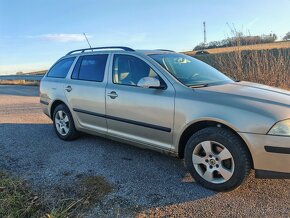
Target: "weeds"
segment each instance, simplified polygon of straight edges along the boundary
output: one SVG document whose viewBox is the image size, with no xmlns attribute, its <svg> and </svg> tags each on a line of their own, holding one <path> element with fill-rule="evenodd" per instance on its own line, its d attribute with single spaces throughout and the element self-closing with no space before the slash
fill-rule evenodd
<svg viewBox="0 0 290 218">
<path fill-rule="evenodd" d="M 105 181 L 104 177 L 94 176 L 84 176 L 78 180 L 75 186 L 68 189 L 70 193 L 65 193 L 61 199 L 59 199 L 55 206 L 52 209 L 45 198 L 45 194 L 39 197 L 33 193 L 28 185 L 23 181 L 11 177 L 5 173 L 0 173 L 0 217 L 11 218 L 39 217 L 46 218 L 54 218 L 77 217 L 83 217 L 85 212 L 93 205 L 101 200 L 105 196 L 110 193 L 113 189 L 111 185 Z"/>
<path fill-rule="evenodd" d="M 234 39 L 234 43 L 235 47 L 231 48 L 231 52 L 226 53 L 227 48 L 224 49 L 224 53 L 196 56 L 195 57 L 211 65 L 227 75 L 237 80 L 244 80 L 254 82 L 286 89 L 290 89 L 290 50 L 288 42 L 278 43 L 271 43 L 270 45 L 275 46 L 288 46 L 286 47 L 277 47 L 270 49 L 269 45 L 270 44 L 257 44 L 242 46 L 245 34 L 241 31 L 238 31 L 233 24 L 233 26 L 228 25 L 230 29 L 232 37 L 228 37 L 228 41 Z M 251 36 L 247 36 L 246 38 L 251 38 Z M 210 50 L 207 51 L 211 54 Z"/>
<path fill-rule="evenodd" d="M 211 65 L 227 75 L 237 80 L 242 80 L 254 82 L 277 87 L 285 89 L 290 89 L 290 49 L 283 49 L 261 50 L 241 50 L 237 46 L 235 51 L 229 53 L 215 54 L 195 56 L 197 58 Z"/>
<path fill-rule="evenodd" d="M 93 205 L 101 200 L 105 196 L 110 193 L 113 189 L 111 185 L 102 177 L 98 176 L 84 176 L 79 179 L 77 184 L 77 188 L 70 192 L 74 192 L 75 197 L 71 198 L 66 198 L 62 199 L 58 202 L 57 207 L 53 208 L 49 214 L 47 214 L 47 218 L 52 218 L 75 217 L 82 217 L 87 210 Z"/>
<path fill-rule="evenodd" d="M 41 217 L 45 209 L 43 205 L 39 202 L 39 198 L 31 192 L 26 183 L 17 179 L 11 179 L 8 175 L 4 173 L 0 173 L 0 217 L 14 218 L 21 217 Z"/>
</svg>

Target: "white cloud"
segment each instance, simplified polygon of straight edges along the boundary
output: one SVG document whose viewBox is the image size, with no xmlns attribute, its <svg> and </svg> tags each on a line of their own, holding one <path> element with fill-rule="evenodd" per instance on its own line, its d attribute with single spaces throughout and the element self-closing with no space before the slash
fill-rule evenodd
<svg viewBox="0 0 290 218">
<path fill-rule="evenodd" d="M 29 36 L 29 38 L 37 38 L 48 41 L 61 42 L 77 42 L 84 41 L 86 40 L 83 34 L 69 34 L 59 33 L 57 34 L 44 34 L 36 36 Z M 91 35 L 87 35 L 87 38 L 92 38 L 92 36 Z"/>
</svg>

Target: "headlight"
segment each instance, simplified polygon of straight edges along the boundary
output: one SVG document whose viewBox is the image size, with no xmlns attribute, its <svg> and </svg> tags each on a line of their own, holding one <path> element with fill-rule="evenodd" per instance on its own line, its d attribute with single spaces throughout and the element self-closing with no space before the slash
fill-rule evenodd
<svg viewBox="0 0 290 218">
<path fill-rule="evenodd" d="M 277 123 L 272 127 L 268 133 L 268 134 L 272 135 L 289 136 L 290 136 L 290 119 L 286 119 L 288 120 L 284 120 Z"/>
</svg>

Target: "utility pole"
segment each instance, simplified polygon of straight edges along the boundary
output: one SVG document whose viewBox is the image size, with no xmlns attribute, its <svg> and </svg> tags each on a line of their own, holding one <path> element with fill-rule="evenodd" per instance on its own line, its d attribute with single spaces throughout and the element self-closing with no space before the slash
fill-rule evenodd
<svg viewBox="0 0 290 218">
<path fill-rule="evenodd" d="M 203 24 L 204 30 L 204 47 L 206 44 L 206 22 L 204 20 Z"/>
</svg>

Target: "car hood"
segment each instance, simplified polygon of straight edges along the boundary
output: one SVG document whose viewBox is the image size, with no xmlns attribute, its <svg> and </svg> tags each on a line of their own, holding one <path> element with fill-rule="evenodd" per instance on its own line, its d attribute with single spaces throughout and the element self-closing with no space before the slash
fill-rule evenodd
<svg viewBox="0 0 290 218">
<path fill-rule="evenodd" d="M 230 105 L 231 107 L 240 108 L 244 110 L 250 110 L 256 113 L 261 113 L 266 115 L 271 115 L 277 119 L 285 119 L 290 118 L 290 92 L 288 91 L 272 87 L 255 83 L 247 82 L 241 81 L 243 82 L 238 82 L 206 87 L 198 89 L 195 89 L 195 91 L 201 94 L 200 96 L 212 101 L 219 102 L 219 104 Z"/>
<path fill-rule="evenodd" d="M 290 108 L 290 91 L 285 90 L 268 86 L 260 84 L 249 82 L 242 81 L 242 82 L 229 83 L 227 84 L 215 86 L 211 86 L 206 89 L 209 90 L 222 93 L 226 93 L 236 95 L 242 97 L 249 97 L 253 99 L 254 100 L 263 100 L 268 101 L 268 102 L 273 104 L 278 103 L 287 104 Z"/>
</svg>

